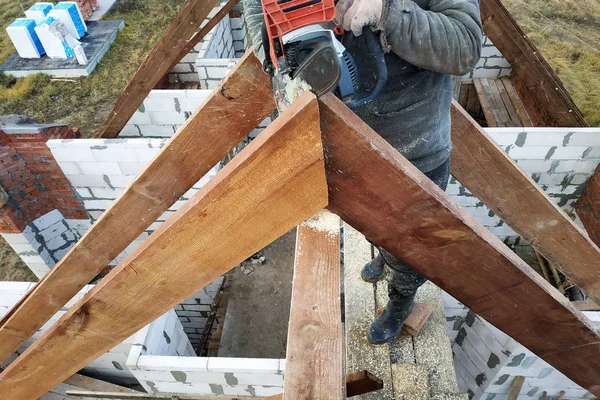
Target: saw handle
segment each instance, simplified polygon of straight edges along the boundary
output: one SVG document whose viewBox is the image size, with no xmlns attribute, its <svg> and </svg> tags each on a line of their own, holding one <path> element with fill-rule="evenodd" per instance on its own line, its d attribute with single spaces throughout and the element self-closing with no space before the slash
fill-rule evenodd
<svg viewBox="0 0 600 400">
<path fill-rule="evenodd" d="M 371 92 L 367 94 L 359 93 L 357 97 L 346 104 L 349 108 L 356 108 L 372 101 L 381 93 L 388 79 L 388 72 L 385 59 L 385 55 L 379 40 L 378 34 L 370 29 L 367 25 L 363 30 L 362 34 L 365 35 L 365 39 L 368 47 L 374 59 L 375 69 L 377 80 L 375 86 Z"/>
</svg>

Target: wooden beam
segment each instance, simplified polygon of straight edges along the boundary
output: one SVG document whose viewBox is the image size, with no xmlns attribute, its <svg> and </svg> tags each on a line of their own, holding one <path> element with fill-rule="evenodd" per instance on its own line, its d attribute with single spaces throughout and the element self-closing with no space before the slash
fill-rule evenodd
<svg viewBox="0 0 600 400">
<path fill-rule="evenodd" d="M 297 232 L 293 286 L 287 346 L 286 378 L 284 382 L 285 399 L 324 399 L 345 399 L 344 365 L 343 360 L 343 336 L 341 308 L 340 219 L 336 216 L 323 210 L 299 226 Z"/>
<path fill-rule="evenodd" d="M 457 102 L 452 105 L 452 136 L 454 147 L 451 156 L 452 173 L 460 182 L 529 243 L 552 264 L 557 266 L 569 279 L 596 302 L 600 303 L 600 250 L 587 236 L 535 183 L 477 124 Z"/>
<path fill-rule="evenodd" d="M 327 205 L 327 191 L 320 134 L 318 106 L 314 95 L 307 93 L 302 96 L 185 204 L 54 325 L 49 329 L 0 375 L 0 399 L 35 399 L 140 329 Z"/>
<path fill-rule="evenodd" d="M 586 184 L 583 194 L 579 199 L 576 206 L 576 211 L 592 240 L 600 247 L 600 164 L 596 171 Z"/>
<path fill-rule="evenodd" d="M 518 397 L 522 389 L 525 379 L 523 376 L 518 376 L 514 378 L 514 379 L 511 386 L 511 389 L 508 395 L 508 399 L 506 400 L 517 400 Z"/>
<path fill-rule="evenodd" d="M 329 209 L 395 256 L 403 260 L 475 312 L 525 346 L 573 380 L 596 395 L 600 394 L 600 337 L 595 326 L 531 268 L 394 149 L 331 94 L 320 99 L 323 143 L 325 150 L 330 199 Z"/>
<path fill-rule="evenodd" d="M 534 44 L 530 41 L 504 6 L 500 0 L 481 0 L 480 5 L 483 26 L 485 33 L 511 65 L 512 69 L 511 79 L 525 106 L 534 126 L 563 127 L 583 127 L 588 126 L 582 114 L 552 68 L 546 61 Z"/>
<path fill-rule="evenodd" d="M 193 114 L 148 166 L 81 239 L 67 255 L 0 320 L 0 361 L 8 358 L 45 323 L 101 271 L 154 221 L 173 204 L 257 126 L 275 107 L 267 75 L 263 73 L 260 64 L 249 50 L 236 67 L 212 93 L 199 110 Z M 245 113 L 239 112 L 242 106 Z M 142 212 L 145 218 L 139 217 Z"/>
<path fill-rule="evenodd" d="M 129 82 L 114 108 L 101 127 L 96 137 L 101 138 L 116 138 L 120 132 L 150 92 L 157 84 L 172 68 L 173 63 L 180 60 L 179 56 L 198 28 L 216 5 L 218 0 L 187 0 L 175 17 L 172 23 L 162 36 Z"/>
<path fill-rule="evenodd" d="M 94 391 L 67 390 L 65 394 L 72 397 L 83 398 L 103 399 L 126 400 L 215 400 L 214 396 L 175 395 L 159 394 L 137 393 L 128 393 L 130 394 L 112 392 Z M 239 398 L 229 398 L 217 397 L 221 400 L 244 400 Z"/>
</svg>

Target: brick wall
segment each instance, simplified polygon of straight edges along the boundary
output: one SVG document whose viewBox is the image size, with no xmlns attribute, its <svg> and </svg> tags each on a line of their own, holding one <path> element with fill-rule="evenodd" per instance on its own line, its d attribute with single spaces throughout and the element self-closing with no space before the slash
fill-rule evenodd
<svg viewBox="0 0 600 400">
<path fill-rule="evenodd" d="M 73 192 L 67 179 L 46 144 L 47 140 L 54 138 L 61 139 L 74 138 L 79 136 L 78 131 L 71 129 L 66 126 L 59 126 L 39 129 L 31 128 L 32 133 L 22 133 L 26 128 L 4 128 L 0 132 L 0 185 L 9 198 L 0 210 L 0 232 L 7 233 L 15 233 L 22 232 L 29 223 L 55 209 L 59 210 L 65 217 L 74 219 L 87 218 L 85 210 Z"/>
<path fill-rule="evenodd" d="M 588 232 L 592 240 L 600 247 L 600 166 L 596 171 L 594 175 L 587 184 L 583 194 L 576 205 L 577 212 L 584 226 Z"/>
<path fill-rule="evenodd" d="M 98 9 L 98 0 L 77 0 L 77 3 L 81 12 L 82 16 L 86 21 L 90 18 L 94 11 Z"/>
</svg>

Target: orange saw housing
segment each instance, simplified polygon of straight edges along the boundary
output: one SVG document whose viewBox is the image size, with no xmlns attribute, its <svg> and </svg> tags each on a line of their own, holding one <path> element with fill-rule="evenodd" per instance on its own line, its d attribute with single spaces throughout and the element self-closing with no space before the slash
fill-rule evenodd
<svg viewBox="0 0 600 400">
<path fill-rule="evenodd" d="M 335 0 L 261 0 L 262 6 L 265 17 L 266 28 L 270 45 L 270 57 L 275 68 L 279 69 L 277 49 L 281 52 L 283 48 L 282 37 L 286 34 L 300 28 L 310 25 L 327 23 L 331 21 L 335 18 Z"/>
</svg>

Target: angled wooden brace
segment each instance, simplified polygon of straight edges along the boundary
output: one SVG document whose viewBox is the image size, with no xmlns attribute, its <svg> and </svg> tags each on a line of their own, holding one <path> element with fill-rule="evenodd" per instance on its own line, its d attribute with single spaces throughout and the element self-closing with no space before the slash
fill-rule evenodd
<svg viewBox="0 0 600 400">
<path fill-rule="evenodd" d="M 452 137 L 454 145 L 451 155 L 452 174 L 487 206 L 546 258 L 555 265 L 575 284 L 597 303 L 600 303 L 600 250 L 596 245 L 535 183 L 505 152 L 500 149 L 486 133 L 468 114 L 456 101 L 452 106 Z"/>
<path fill-rule="evenodd" d="M 225 79 L 211 94 L 198 111 L 194 113 L 146 168 L 68 253 L 0 321 L 0 361 L 7 359 L 47 321 L 100 272 L 153 222 L 173 204 L 257 126 L 275 107 L 267 74 L 263 73 L 260 65 L 250 50 Z"/>
<path fill-rule="evenodd" d="M 137 331 L 327 205 L 327 194 L 317 100 L 312 94 L 306 93 L 276 120 L 196 194 L 78 303 L 74 306 L 0 375 L 0 399 L 34 400 Z"/>
<path fill-rule="evenodd" d="M 180 55 L 187 46 L 188 42 L 217 3 L 217 0 L 187 0 L 178 12 L 170 26 L 164 33 L 129 82 L 109 115 L 96 136 L 98 138 L 116 138 L 123 128 L 149 93 L 180 59 Z"/>
<path fill-rule="evenodd" d="M 410 163 L 331 94 L 320 99 L 323 141 L 327 163 L 327 177 L 330 196 L 328 209 L 395 256 L 403 260 L 494 325 L 515 339 L 580 385 L 596 395 L 600 395 L 600 336 L 596 327 L 563 296 Z"/>
</svg>

